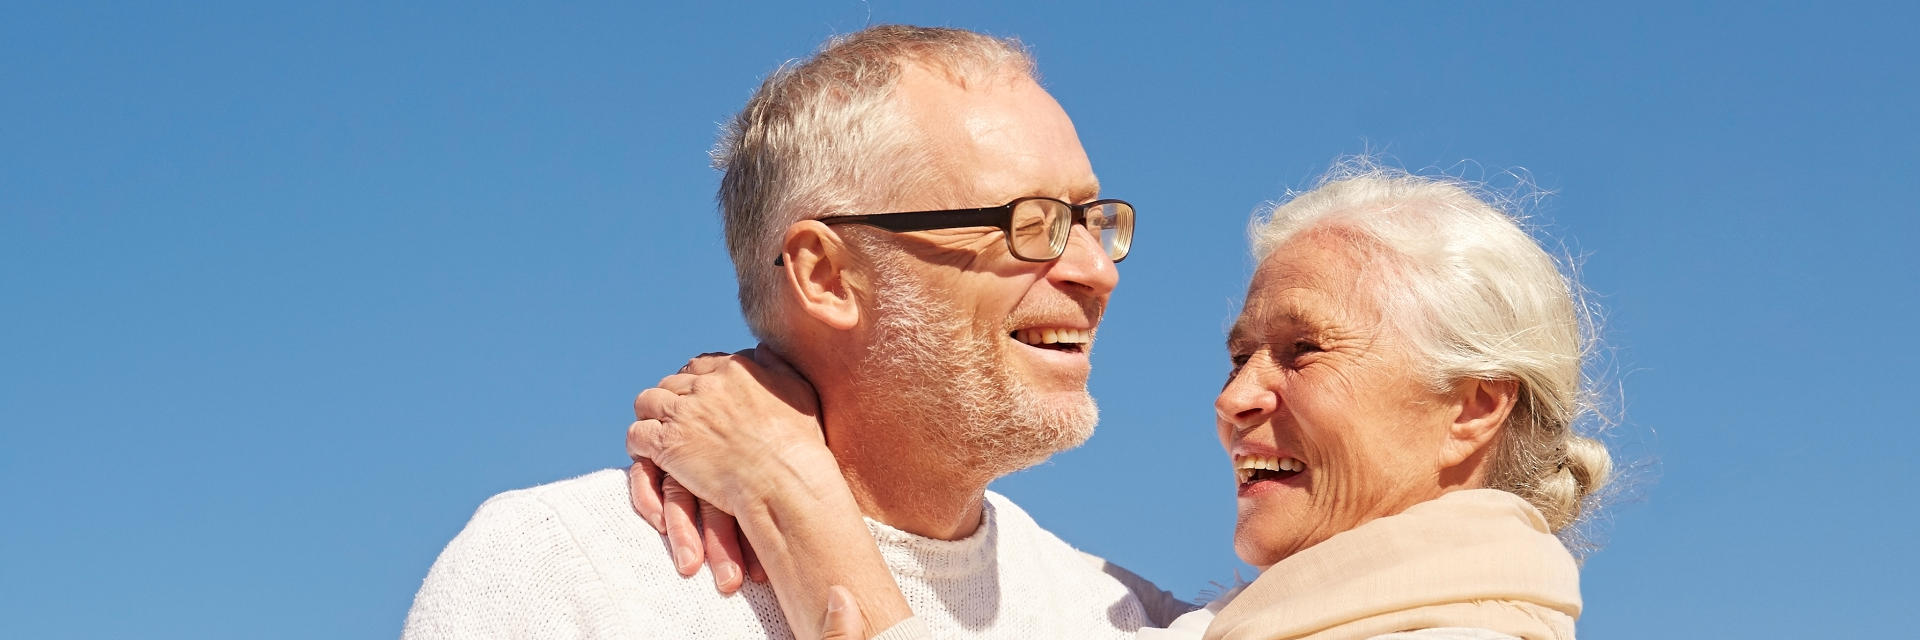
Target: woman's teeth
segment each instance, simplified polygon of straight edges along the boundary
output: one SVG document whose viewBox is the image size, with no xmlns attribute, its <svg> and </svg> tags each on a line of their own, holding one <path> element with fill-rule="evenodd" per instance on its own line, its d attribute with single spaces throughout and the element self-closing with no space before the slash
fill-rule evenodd
<svg viewBox="0 0 1920 640">
<path fill-rule="evenodd" d="M 1305 470 L 1305 464 L 1298 459 L 1287 457 L 1252 456 L 1235 456 L 1235 469 L 1238 483 L 1243 485 L 1253 480 L 1257 476 L 1264 480 L 1280 474 L 1290 475 Z"/>
<path fill-rule="evenodd" d="M 1059 345 L 1084 345 L 1090 342 L 1092 331 L 1088 329 L 1077 329 L 1055 328 L 1053 329 L 1023 329 L 1015 330 L 1011 335 L 1017 340 L 1026 344 L 1036 346 Z"/>
</svg>

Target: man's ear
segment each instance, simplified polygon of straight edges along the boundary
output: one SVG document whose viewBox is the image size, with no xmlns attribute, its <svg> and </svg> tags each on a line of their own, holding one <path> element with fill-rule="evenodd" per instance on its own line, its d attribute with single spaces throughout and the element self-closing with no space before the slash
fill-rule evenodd
<svg viewBox="0 0 1920 640">
<path fill-rule="evenodd" d="M 1457 465 L 1482 453 L 1498 434 L 1517 401 L 1518 382 L 1510 380 L 1466 380 L 1458 385 L 1453 395 L 1457 411 L 1449 428 L 1444 449 L 1444 462 L 1447 467 Z"/>
<path fill-rule="evenodd" d="M 855 257 L 842 239 L 825 224 L 812 220 L 805 220 L 789 226 L 782 247 L 786 286 L 797 300 L 801 311 L 834 329 L 847 330 L 857 326 L 861 317 L 861 310 L 855 295 L 855 289 L 865 284 L 859 281 L 859 270 L 853 269 Z"/>
</svg>

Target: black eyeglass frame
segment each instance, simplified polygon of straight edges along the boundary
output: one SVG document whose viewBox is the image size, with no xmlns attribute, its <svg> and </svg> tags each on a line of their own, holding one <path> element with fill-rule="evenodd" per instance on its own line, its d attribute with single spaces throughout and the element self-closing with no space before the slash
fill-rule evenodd
<svg viewBox="0 0 1920 640">
<path fill-rule="evenodd" d="M 1002 230 L 1010 255 L 1023 261 L 1034 262 L 1050 262 L 1064 255 L 1066 242 L 1062 242 L 1058 251 L 1049 258 L 1032 258 L 1021 255 L 1016 248 L 1012 226 L 1014 210 L 1020 203 L 1037 200 L 1051 201 L 1067 206 L 1073 215 L 1067 228 L 1070 235 L 1072 225 L 1086 226 L 1087 211 L 1093 207 L 1117 203 L 1126 207 L 1127 229 L 1123 253 L 1111 260 L 1117 264 L 1130 255 L 1135 209 L 1131 203 L 1117 199 L 1103 199 L 1081 204 L 1075 204 L 1044 196 L 1020 197 L 1001 206 L 961 209 L 831 216 L 815 219 L 824 224 L 853 224 L 872 227 L 894 232 L 906 232 L 975 227 L 990 227 Z M 784 255 L 775 257 L 774 266 L 784 266 Z"/>
</svg>

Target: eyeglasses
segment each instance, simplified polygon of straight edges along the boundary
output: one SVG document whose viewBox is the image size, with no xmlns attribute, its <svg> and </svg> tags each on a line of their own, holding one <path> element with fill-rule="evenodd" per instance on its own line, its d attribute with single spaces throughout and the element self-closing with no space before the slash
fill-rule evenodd
<svg viewBox="0 0 1920 640">
<path fill-rule="evenodd" d="M 1064 253 L 1074 224 L 1082 224 L 1096 237 L 1109 258 L 1116 263 L 1128 256 L 1134 229 L 1134 207 L 1129 203 L 1114 198 L 1081 204 L 1072 204 L 1050 197 L 1023 197 L 998 207 L 820 217 L 823 224 L 857 224 L 897 232 L 976 227 L 994 227 L 1003 231 L 1010 254 L 1023 261 L 1042 262 L 1056 260 Z M 775 258 L 775 266 L 784 264 L 784 256 Z"/>
</svg>

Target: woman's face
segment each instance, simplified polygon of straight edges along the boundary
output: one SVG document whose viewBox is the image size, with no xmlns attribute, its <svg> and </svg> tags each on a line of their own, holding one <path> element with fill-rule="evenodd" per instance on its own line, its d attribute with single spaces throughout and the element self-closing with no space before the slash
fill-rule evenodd
<svg viewBox="0 0 1920 640">
<path fill-rule="evenodd" d="M 1216 402 L 1218 434 L 1233 462 L 1238 482 L 1237 552 L 1243 561 L 1264 568 L 1338 533 L 1440 495 L 1455 480 L 1446 476 L 1449 426 L 1460 412 L 1460 404 L 1421 385 L 1401 334 L 1385 321 L 1374 294 L 1381 285 L 1377 272 L 1366 268 L 1365 258 L 1339 233 L 1307 232 L 1278 248 L 1260 265 L 1228 342 L 1234 370 Z"/>
</svg>

